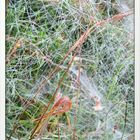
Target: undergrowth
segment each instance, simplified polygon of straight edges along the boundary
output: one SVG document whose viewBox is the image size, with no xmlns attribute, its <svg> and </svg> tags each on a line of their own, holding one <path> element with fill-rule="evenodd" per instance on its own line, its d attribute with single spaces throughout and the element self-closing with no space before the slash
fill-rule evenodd
<svg viewBox="0 0 140 140">
<path fill-rule="evenodd" d="M 134 56 L 133 13 L 124 15 L 125 12 L 133 11 L 132 1 L 111 0 L 107 1 L 89 0 L 51 0 L 38 0 L 34 1 L 30 0 L 9 0 L 8 7 L 6 13 L 6 134 L 7 138 L 12 140 L 19 139 L 23 140 L 32 139 L 37 137 L 43 140 L 69 139 L 78 140 L 90 140 L 94 139 L 103 140 L 134 140 Z M 69 98 L 73 106 L 61 114 L 54 115 L 52 114 L 45 120 L 44 124 L 34 120 L 42 116 L 42 114 L 46 115 L 52 108 L 55 103 L 55 97 L 58 93 L 62 93 L 62 98 L 65 96 Z M 103 107 L 101 111 L 97 111 L 93 108 L 96 104 L 95 100 L 89 95 L 90 83 L 100 95 L 102 95 L 101 99 Z M 80 82 L 80 73 L 78 81 L 78 76 L 74 75 L 71 70 L 72 66 L 76 66 L 84 72 L 88 78 L 89 83 L 85 80 Z M 42 131 L 32 135 L 37 124 L 43 127 Z M 80 43 L 79 38 L 90 29 L 92 29 L 84 39 Z M 76 48 L 68 53 L 78 39 L 79 43 Z M 78 57 L 83 60 L 78 63 L 70 60 Z M 82 82 L 87 86 L 83 87 Z M 66 56 L 65 60 L 62 59 Z"/>
</svg>

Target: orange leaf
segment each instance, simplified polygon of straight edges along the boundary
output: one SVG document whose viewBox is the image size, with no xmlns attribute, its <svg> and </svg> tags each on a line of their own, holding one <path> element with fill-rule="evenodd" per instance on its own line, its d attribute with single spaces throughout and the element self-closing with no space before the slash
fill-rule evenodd
<svg viewBox="0 0 140 140">
<path fill-rule="evenodd" d="M 54 106 L 52 108 L 53 111 L 54 107 L 56 109 L 53 113 L 52 115 L 59 115 L 69 111 L 71 109 L 72 103 L 70 99 L 68 98 L 70 97 L 65 96 L 61 98 L 54 104 Z"/>
<path fill-rule="evenodd" d="M 58 96 L 56 96 L 54 105 L 53 106 L 49 112 L 47 112 L 49 113 L 43 116 L 44 119 L 50 117 L 48 116 L 56 115 L 60 115 L 64 113 L 69 111 L 70 110 L 72 106 L 72 102 L 69 97 L 65 96 L 61 97 L 60 98 L 61 94 L 58 94 Z M 37 121 L 41 119 L 42 118 L 38 118 L 33 121 Z"/>
</svg>

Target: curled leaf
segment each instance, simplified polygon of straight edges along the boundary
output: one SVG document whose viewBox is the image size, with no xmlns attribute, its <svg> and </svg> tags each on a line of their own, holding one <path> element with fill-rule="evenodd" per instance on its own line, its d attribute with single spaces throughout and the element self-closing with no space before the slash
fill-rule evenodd
<svg viewBox="0 0 140 140">
<path fill-rule="evenodd" d="M 64 113 L 69 111 L 70 110 L 72 106 L 72 102 L 69 97 L 65 96 L 63 96 L 63 98 L 61 93 L 58 93 L 55 98 L 54 104 L 50 110 L 47 114 L 42 117 L 45 119 L 46 119 L 51 116 L 56 115 L 60 115 Z M 41 119 L 42 118 L 38 118 L 33 121 L 37 121 Z"/>
<path fill-rule="evenodd" d="M 59 115 L 69 111 L 71 109 L 72 103 L 70 99 L 68 98 L 70 97 L 65 96 L 61 98 L 54 104 L 54 107 L 53 105 L 52 110 L 55 110 L 52 115 Z"/>
</svg>

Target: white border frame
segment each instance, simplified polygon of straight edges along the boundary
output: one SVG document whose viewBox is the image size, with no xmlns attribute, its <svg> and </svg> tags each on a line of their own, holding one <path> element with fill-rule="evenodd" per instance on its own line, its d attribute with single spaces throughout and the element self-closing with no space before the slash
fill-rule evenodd
<svg viewBox="0 0 140 140">
<path fill-rule="evenodd" d="M 140 2 L 139 0 L 135 0 L 135 140 L 140 140 Z"/>
<path fill-rule="evenodd" d="M 135 140 L 140 140 L 140 104 L 140 0 L 135 0 Z M 0 2 L 0 105 L 0 138 L 1 140 L 5 140 L 5 0 L 1 1 Z"/>
<path fill-rule="evenodd" d="M 5 140 L 5 0 L 1 0 L 0 3 L 0 138 L 1 140 Z"/>
</svg>

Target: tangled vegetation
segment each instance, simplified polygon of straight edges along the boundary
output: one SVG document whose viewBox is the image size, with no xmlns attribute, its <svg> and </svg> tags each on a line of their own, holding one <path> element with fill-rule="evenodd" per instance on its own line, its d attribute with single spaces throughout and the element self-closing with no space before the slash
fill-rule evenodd
<svg viewBox="0 0 140 140">
<path fill-rule="evenodd" d="M 96 139 L 101 140 L 134 140 L 134 51 L 133 18 L 133 1 L 117 0 L 11 0 L 7 3 L 6 20 L 6 137 L 10 140 L 25 140 L 29 139 L 54 140 L 92 140 Z"/>
</svg>

